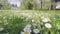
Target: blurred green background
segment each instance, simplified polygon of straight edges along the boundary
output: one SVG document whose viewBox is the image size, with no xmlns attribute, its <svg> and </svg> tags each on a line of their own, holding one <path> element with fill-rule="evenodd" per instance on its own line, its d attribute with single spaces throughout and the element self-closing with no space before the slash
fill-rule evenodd
<svg viewBox="0 0 60 34">
<path fill-rule="evenodd" d="M 12 9 L 13 10 L 13 9 L 17 9 L 18 8 L 18 9 L 48 9 L 48 10 L 51 10 L 51 9 L 56 9 L 57 2 L 55 0 L 13 0 L 13 1 L 12 0 L 0 0 L 0 9 L 3 9 L 4 10 L 5 9 L 5 10 L 9 10 Z M 19 7 L 17 5 L 21 5 Z M 57 1 L 59 1 L 57 0 Z M 20 2 L 19 1 L 20 1 Z M 14 3 L 13 3 L 14 2 Z M 16 2 L 16 3 L 15 2 Z M 18 3 L 19 2 L 19 3 Z"/>
</svg>

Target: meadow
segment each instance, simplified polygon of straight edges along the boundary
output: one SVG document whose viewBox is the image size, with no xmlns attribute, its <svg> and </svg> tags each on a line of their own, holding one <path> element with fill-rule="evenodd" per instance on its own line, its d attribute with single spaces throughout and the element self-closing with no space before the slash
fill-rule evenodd
<svg viewBox="0 0 60 34">
<path fill-rule="evenodd" d="M 51 32 L 51 34 L 58 34 L 58 32 L 60 32 L 60 10 L 0 10 L 0 34 L 21 34 L 21 32 L 24 32 L 24 30 L 23 30 L 26 27 L 26 25 L 28 25 L 29 24 L 28 28 L 30 26 L 30 28 L 32 32 L 31 32 L 31 34 L 34 34 L 34 32 L 33 31 L 36 28 L 39 29 L 39 34 L 48 34 L 48 31 L 50 31 Z M 51 24 L 51 28 L 49 28 L 44 25 L 47 23 Z M 47 18 L 44 20 L 44 18 Z M 26 32 L 25 34 L 27 34 Z M 48 18 L 48 19 L 47 19 Z M 46 21 L 45 20 L 46 20 Z M 30 32 L 30 31 L 29 31 Z M 37 33 L 38 33 L 38 32 Z"/>
</svg>

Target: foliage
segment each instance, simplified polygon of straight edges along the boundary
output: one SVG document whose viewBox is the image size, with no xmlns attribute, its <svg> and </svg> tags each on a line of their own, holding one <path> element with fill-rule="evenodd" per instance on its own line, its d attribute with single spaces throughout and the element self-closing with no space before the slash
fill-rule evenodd
<svg viewBox="0 0 60 34">
<path fill-rule="evenodd" d="M 8 0 L 0 0 L 0 4 L 2 5 L 2 9 L 6 10 L 5 9 L 7 10 L 12 8 L 11 7 L 11 6 L 8 2 Z"/>
<path fill-rule="evenodd" d="M 24 11 L 22 10 L 22 11 L 20 10 L 19 11 L 9 11 L 7 10 L 5 11 L 5 10 L 2 10 L 0 11 L 0 28 L 4 28 L 4 30 L 0 31 L 0 34 L 6 34 L 6 33 L 9 33 L 9 34 L 20 34 L 21 31 L 23 31 L 23 29 L 26 25 L 30 23 L 30 24 L 33 24 L 33 22 L 31 22 L 32 21 L 32 19 L 37 19 L 37 20 L 40 20 L 41 22 L 40 22 L 41 24 L 38 25 L 38 28 L 40 28 L 40 25 L 43 25 L 44 28 L 43 29 L 45 33 L 44 34 L 47 32 L 47 28 L 44 27 L 44 25 L 42 24 L 41 17 L 42 15 L 50 18 L 51 20 L 50 24 L 52 24 L 53 27 L 52 28 L 51 31 L 53 34 L 57 34 L 55 32 L 57 30 L 57 26 L 56 25 L 60 24 L 59 22 L 60 22 L 60 14 L 59 14 L 60 12 L 59 11 L 55 11 L 56 10 L 48 11 L 48 10 L 24 10 Z M 32 17 L 30 17 L 32 14 L 33 16 L 36 15 L 35 17 L 32 18 Z M 32 26 L 32 29 L 35 28 Z M 26 18 L 28 18 L 27 20 Z M 33 13 L 31 14 L 31 13 Z M 37 14 L 39 14 L 37 15 Z M 25 15 L 23 16 L 23 15 Z M 20 12 L 21 11 L 21 12 Z M 37 17 L 36 17 L 37 16 Z"/>
</svg>

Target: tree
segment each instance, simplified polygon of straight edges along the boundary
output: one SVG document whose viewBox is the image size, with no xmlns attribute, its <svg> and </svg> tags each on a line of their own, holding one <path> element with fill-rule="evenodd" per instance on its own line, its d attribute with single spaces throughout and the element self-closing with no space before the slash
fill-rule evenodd
<svg viewBox="0 0 60 34">
<path fill-rule="evenodd" d="M 9 2 L 8 4 L 8 0 L 0 0 L 0 5 L 2 5 L 2 8 L 5 9 L 10 9 L 11 8 Z"/>
<path fill-rule="evenodd" d="M 28 9 L 33 9 L 33 0 L 29 0 L 28 3 L 28 7 L 27 5 Z"/>
<path fill-rule="evenodd" d="M 3 7 L 2 3 L 1 5 L 0 3 L 0 9 L 4 8 Z"/>
</svg>

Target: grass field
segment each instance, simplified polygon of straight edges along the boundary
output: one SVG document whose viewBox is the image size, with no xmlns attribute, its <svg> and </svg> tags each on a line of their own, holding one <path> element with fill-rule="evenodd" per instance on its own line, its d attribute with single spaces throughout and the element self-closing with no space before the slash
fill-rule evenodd
<svg viewBox="0 0 60 34">
<path fill-rule="evenodd" d="M 50 20 L 50 22 L 49 22 L 52 26 L 51 30 L 50 28 L 51 34 L 57 34 L 57 30 L 58 32 L 60 30 L 60 26 L 58 28 L 58 25 L 60 25 L 60 14 L 60 10 L 0 10 L 0 34 L 20 34 L 21 31 L 23 31 L 23 29 L 27 24 L 31 24 L 32 25 L 31 29 L 33 30 L 34 28 L 33 24 L 35 24 L 31 21 L 34 19 L 35 20 L 39 20 L 40 22 L 37 27 L 41 32 L 40 33 L 45 32 L 43 34 L 45 34 L 47 34 L 48 30 L 44 25 L 42 21 L 41 17 L 48 17 Z M 40 28 L 41 26 L 44 28 Z M 42 26 L 42 25 L 43 25 L 44 26 Z M 32 32 L 32 34 L 33 34 L 33 33 Z"/>
</svg>

